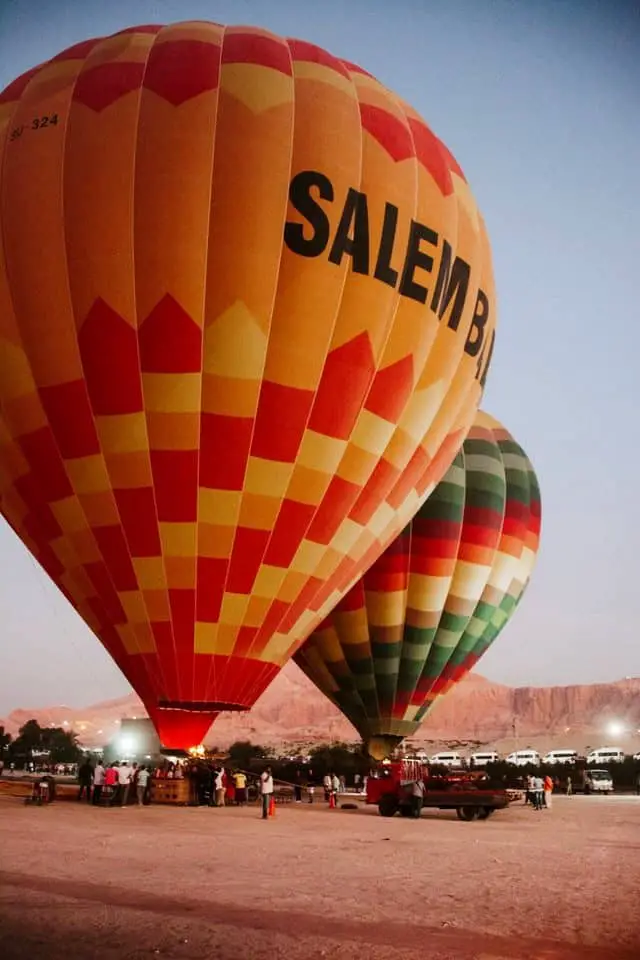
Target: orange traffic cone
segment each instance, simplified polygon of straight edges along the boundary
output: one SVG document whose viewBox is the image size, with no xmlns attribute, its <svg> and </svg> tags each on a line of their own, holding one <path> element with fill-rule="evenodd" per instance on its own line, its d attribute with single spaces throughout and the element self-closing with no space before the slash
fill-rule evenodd
<svg viewBox="0 0 640 960">
<path fill-rule="evenodd" d="M 275 817 L 276 806 L 274 798 L 272 794 L 269 805 L 269 816 L 271 817 Z"/>
<path fill-rule="evenodd" d="M 330 793 L 329 802 L 329 808 L 335 808 L 336 806 L 336 799 L 335 794 L 333 791 Z"/>
</svg>

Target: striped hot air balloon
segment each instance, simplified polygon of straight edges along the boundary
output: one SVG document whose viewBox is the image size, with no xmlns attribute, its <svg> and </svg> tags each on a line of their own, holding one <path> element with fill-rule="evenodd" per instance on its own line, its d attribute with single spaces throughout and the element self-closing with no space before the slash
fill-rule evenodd
<svg viewBox="0 0 640 960">
<path fill-rule="evenodd" d="M 145 702 L 167 747 L 199 742 L 218 710 L 247 709 L 340 596 L 398 533 L 449 465 L 475 415 L 493 348 L 495 309 L 490 254 L 483 223 L 458 163 L 415 112 L 364 71 L 304 42 L 284 39 L 259 29 L 197 22 L 142 26 L 78 44 L 21 76 L 0 94 L 0 493 L 3 515 L 114 658 Z"/>
<path fill-rule="evenodd" d="M 350 591 L 300 649 L 295 658 L 300 667 L 343 712 L 361 734 L 370 754 L 378 759 L 387 755 L 403 738 L 414 733 L 436 698 L 447 692 L 469 672 L 508 622 L 528 583 L 536 559 L 540 530 L 540 498 L 537 477 L 525 453 L 501 424 L 481 411 L 452 466 L 411 522 Z"/>
</svg>

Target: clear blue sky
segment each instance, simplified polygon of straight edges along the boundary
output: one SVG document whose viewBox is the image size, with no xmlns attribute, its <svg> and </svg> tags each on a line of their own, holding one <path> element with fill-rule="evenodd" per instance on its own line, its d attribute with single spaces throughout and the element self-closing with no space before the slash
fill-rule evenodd
<svg viewBox="0 0 640 960">
<path fill-rule="evenodd" d="M 512 431 L 534 459 L 543 494 L 543 541 L 531 588 L 515 618 L 480 665 L 480 673 L 511 685 L 589 682 L 640 674 L 640 562 L 640 448 L 638 367 L 640 312 L 636 283 L 640 274 L 640 6 L 620 0 L 439 0 L 261 0 L 154 2 L 114 0 L 0 0 L 0 88 L 27 68 L 79 40 L 138 23 L 201 19 L 261 25 L 281 34 L 307 39 L 362 65 L 414 105 L 460 160 L 484 213 L 492 241 L 500 309 L 499 334 L 484 406 Z M 127 691 L 126 684 L 99 645 L 3 524 L 0 528 L 0 715 L 18 705 L 85 704 Z"/>
</svg>

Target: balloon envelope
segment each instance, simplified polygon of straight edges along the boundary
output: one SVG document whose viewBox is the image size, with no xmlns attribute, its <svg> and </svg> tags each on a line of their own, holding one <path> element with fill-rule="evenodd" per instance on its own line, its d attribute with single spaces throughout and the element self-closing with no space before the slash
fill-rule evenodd
<svg viewBox="0 0 640 960">
<path fill-rule="evenodd" d="M 18 78 L 0 96 L 0 491 L 3 515 L 118 663 L 146 704 L 166 746 L 187 746 L 201 737 L 218 710 L 248 708 L 345 590 L 403 526 L 448 466 L 473 420 L 492 353 L 495 313 L 490 257 L 485 228 L 458 163 L 418 116 L 364 71 L 313 46 L 258 30 L 198 22 L 140 27 L 78 44 Z"/>
<path fill-rule="evenodd" d="M 448 691 L 469 672 L 509 620 L 529 580 L 538 548 L 540 525 L 540 499 L 537 479 L 526 454 L 498 422 L 481 412 L 448 472 L 412 521 L 300 649 L 295 660 L 316 685 L 334 701 L 362 735 L 372 756 L 386 756 L 405 736 L 413 734 L 435 699 Z"/>
</svg>

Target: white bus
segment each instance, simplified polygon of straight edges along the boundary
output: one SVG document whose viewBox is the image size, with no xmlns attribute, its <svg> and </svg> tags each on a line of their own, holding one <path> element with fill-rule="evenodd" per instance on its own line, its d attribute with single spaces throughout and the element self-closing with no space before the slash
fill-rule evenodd
<svg viewBox="0 0 640 960">
<path fill-rule="evenodd" d="M 500 758 L 498 753 L 494 751 L 488 751 L 486 752 L 477 752 L 472 754 L 470 758 L 473 767 L 483 767 L 490 763 L 498 762 Z"/>
<path fill-rule="evenodd" d="M 578 752 L 574 750 L 561 749 L 559 750 L 552 750 L 543 757 L 542 762 L 545 764 L 555 765 L 553 764 L 574 764 L 578 758 Z"/>
<path fill-rule="evenodd" d="M 587 763 L 609 763 L 613 762 L 620 763 L 624 761 L 625 757 L 624 751 L 619 748 L 607 747 L 601 747 L 590 752 L 587 758 Z"/>
<path fill-rule="evenodd" d="M 506 762 L 518 766 L 525 766 L 529 764 L 535 765 L 539 765 L 540 761 L 540 756 L 538 752 L 531 749 L 514 751 L 506 757 Z"/>
<path fill-rule="evenodd" d="M 463 764 L 463 758 L 458 752 L 441 752 L 432 756 L 430 759 L 431 764 L 437 765 L 441 765 L 453 768 L 460 768 Z"/>
</svg>

